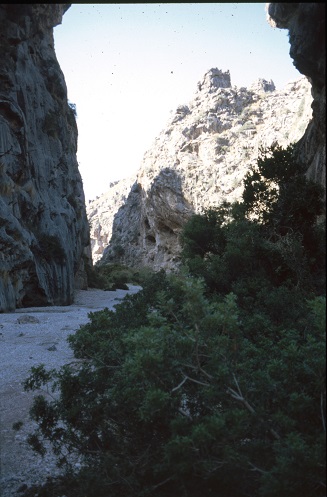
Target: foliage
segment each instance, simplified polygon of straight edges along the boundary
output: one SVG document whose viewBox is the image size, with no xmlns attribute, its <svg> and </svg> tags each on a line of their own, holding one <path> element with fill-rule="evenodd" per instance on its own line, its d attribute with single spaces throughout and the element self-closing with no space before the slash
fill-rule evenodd
<svg viewBox="0 0 327 497">
<path fill-rule="evenodd" d="M 113 291 L 117 289 L 121 289 L 128 290 L 128 283 L 140 284 L 142 278 L 140 270 L 133 269 L 123 265 L 117 264 L 100 264 L 88 269 L 88 285 L 92 288 L 98 288 L 110 291 Z"/>
<path fill-rule="evenodd" d="M 85 266 L 87 277 L 88 287 L 93 288 L 103 289 L 106 285 L 106 281 L 105 280 L 102 276 L 97 269 L 97 266 L 94 266 L 90 264 L 85 261 Z"/>
<path fill-rule="evenodd" d="M 252 288 L 255 283 L 259 292 L 262 285 L 270 292 L 270 288 L 284 286 L 307 292 L 324 292 L 325 235 L 324 226 L 317 224 L 316 220 L 323 210 L 323 192 L 321 186 L 305 178 L 303 167 L 294 158 L 294 150 L 292 145 L 285 150 L 275 146 L 267 151 L 266 155 L 259 158 L 256 166 L 251 169 L 244 179 L 243 201 L 232 205 L 225 203 L 217 209 L 208 209 L 201 215 L 194 215 L 185 226 L 182 236 L 184 262 L 193 274 L 204 277 L 211 291 L 225 292 L 236 291 L 235 285 L 239 288 L 243 279 L 243 291 L 254 293 Z"/>
<path fill-rule="evenodd" d="M 291 148 L 285 153 L 277 149 L 271 151 L 271 169 L 263 162 L 246 177 L 243 201 L 233 205 L 226 204 L 193 217 L 185 227 L 183 237 L 185 270 L 178 275 L 148 274 L 143 279 L 141 292 L 126 297 L 113 312 L 107 309 L 89 314 L 90 321 L 68 338 L 77 362 L 49 372 L 43 365 L 33 369 L 25 384 L 27 390 L 49 389 L 52 396 L 37 395 L 30 414 L 39 427 L 28 439 L 35 451 L 44 455 L 45 442 L 50 442 L 61 465 L 67 464 L 68 474 L 60 483 L 60 493 L 70 497 L 151 497 L 198 497 L 213 495 L 228 497 L 297 497 L 301 495 L 325 497 L 325 353 L 326 305 L 323 282 L 318 269 L 323 266 L 323 237 L 312 213 L 320 214 L 319 191 L 302 199 L 309 206 L 305 218 L 300 215 L 299 192 L 313 192 L 315 186 L 304 180 L 293 163 Z M 77 474 L 68 466 L 72 452 L 81 458 L 82 468 Z M 284 167 L 279 172 L 276 160 Z"/>
<path fill-rule="evenodd" d="M 102 496 L 110 489 L 110 495 L 174 495 L 197 496 L 221 493 L 227 496 L 240 495 L 299 495 L 299 487 L 308 495 L 321 495 L 324 431 L 320 408 L 324 392 L 324 367 L 322 315 L 323 299 L 313 300 L 306 305 L 306 319 L 275 337 L 276 328 L 265 316 L 253 315 L 252 326 L 256 325 L 255 340 L 244 328 L 235 294 L 228 294 L 221 303 L 205 297 L 201 280 L 162 276 L 156 292 L 145 290 L 128 298 L 113 311 L 106 310 L 90 314 L 90 323 L 80 328 L 69 340 L 77 358 L 84 359 L 78 370 L 69 365 L 47 375 L 43 369 L 35 369 L 26 384 L 27 388 L 54 381 L 60 393 L 58 400 L 46 400 L 43 396 L 36 397 L 31 416 L 39 423 L 38 435 L 33 438 L 33 448 L 43 454 L 42 437 L 51 441 L 62 463 L 70 452 L 76 450 L 84 457 L 84 469 L 80 477 L 88 496 Z"/>
<path fill-rule="evenodd" d="M 106 281 L 106 289 L 111 290 L 115 290 L 119 288 L 124 289 L 128 289 L 127 283 L 133 281 L 133 271 L 125 266 L 112 264 L 107 264 L 102 266 L 99 270 L 104 277 Z"/>
<path fill-rule="evenodd" d="M 290 145 L 285 150 L 278 146 L 273 146 L 266 151 L 262 151 L 256 166 L 251 169 L 245 177 L 244 184 L 243 202 L 247 212 L 258 219 L 264 224 L 268 224 L 270 228 L 275 228 L 281 235 L 291 230 L 303 233 L 309 228 L 313 226 L 316 219 L 323 211 L 323 191 L 321 186 L 314 182 L 307 179 L 304 173 L 306 169 L 294 158 L 294 146 Z"/>
</svg>

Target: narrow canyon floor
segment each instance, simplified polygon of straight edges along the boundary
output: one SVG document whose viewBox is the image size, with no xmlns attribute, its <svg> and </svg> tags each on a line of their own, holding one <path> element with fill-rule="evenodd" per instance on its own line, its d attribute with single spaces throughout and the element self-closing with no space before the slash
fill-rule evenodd
<svg viewBox="0 0 327 497">
<path fill-rule="evenodd" d="M 74 305 L 59 307 L 46 307 L 19 309 L 14 312 L 0 314 L 0 464 L 0 496 L 5 497 L 13 497 L 21 487 L 46 481 L 47 477 L 52 476 L 58 473 L 53 454 L 49 453 L 43 458 L 34 454 L 27 443 L 27 437 L 32 432 L 35 425 L 29 418 L 29 413 L 34 393 L 25 392 L 22 383 L 28 376 L 31 367 L 43 364 L 48 368 L 58 368 L 63 365 L 74 361 L 75 359 L 67 341 L 68 335 L 72 334 L 82 325 L 89 321 L 88 314 L 105 308 L 113 309 L 127 294 L 138 292 L 141 287 L 130 285 L 128 290 L 105 291 L 95 289 L 81 290 L 76 292 Z M 21 421 L 22 427 L 18 431 L 13 429 L 13 424 Z"/>
</svg>

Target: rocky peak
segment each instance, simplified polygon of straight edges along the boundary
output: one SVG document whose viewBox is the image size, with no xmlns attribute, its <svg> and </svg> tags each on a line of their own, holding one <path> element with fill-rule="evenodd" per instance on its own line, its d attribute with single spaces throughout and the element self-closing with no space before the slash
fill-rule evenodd
<svg viewBox="0 0 327 497">
<path fill-rule="evenodd" d="M 230 71 L 223 72 L 217 68 L 213 68 L 206 72 L 203 78 L 197 85 L 199 92 L 203 92 L 207 94 L 213 92 L 219 88 L 227 88 L 231 87 Z"/>
<path fill-rule="evenodd" d="M 249 88 L 231 87 L 229 73 L 215 69 L 207 71 L 190 102 L 177 107 L 163 130 L 156 138 L 152 146 L 145 154 L 139 170 L 135 177 L 117 184 L 104 195 L 89 204 L 88 211 L 94 260 L 123 262 L 132 266 L 147 265 L 157 269 L 163 268 L 171 270 L 178 266 L 180 249 L 179 235 L 185 221 L 195 212 L 200 212 L 203 208 L 220 205 L 223 200 L 232 201 L 239 199 L 243 190 L 243 178 L 250 165 L 256 161 L 259 149 L 267 147 L 276 142 L 283 146 L 300 139 L 311 117 L 311 87 L 306 77 L 291 83 L 281 90 L 275 90 L 273 82 L 261 79 Z M 127 185 L 131 191 L 126 192 Z M 101 230 L 101 241 L 98 235 Z"/>
<path fill-rule="evenodd" d="M 264 79 L 260 78 L 254 82 L 250 87 L 249 89 L 255 92 L 271 92 L 275 90 L 276 89 L 275 86 L 274 82 L 271 80 L 268 81 Z"/>
</svg>

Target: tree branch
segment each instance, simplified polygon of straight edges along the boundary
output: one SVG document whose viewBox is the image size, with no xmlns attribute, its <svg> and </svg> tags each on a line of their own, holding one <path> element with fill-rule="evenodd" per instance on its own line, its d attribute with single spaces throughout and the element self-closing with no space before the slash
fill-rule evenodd
<svg viewBox="0 0 327 497">
<path fill-rule="evenodd" d="M 193 421 L 193 418 L 192 417 L 188 412 L 181 408 L 178 408 L 178 410 L 182 415 L 186 417 L 192 421 Z"/>
<path fill-rule="evenodd" d="M 324 412 L 324 405 L 323 392 L 321 392 L 321 403 L 320 401 L 321 414 L 323 429 L 324 432 L 326 432 L 326 428 Z"/>
<path fill-rule="evenodd" d="M 252 463 L 250 461 L 249 464 L 252 468 L 251 471 L 255 471 L 260 473 L 261 474 L 267 474 L 268 472 L 269 471 L 265 471 L 259 468 Z"/>
<path fill-rule="evenodd" d="M 152 487 L 152 490 L 155 490 L 161 486 L 167 483 L 173 479 L 172 475 L 171 477 L 169 477 L 163 481 Z"/>
<path fill-rule="evenodd" d="M 185 376 L 181 383 L 172 389 L 171 392 L 177 391 L 187 380 L 188 378 Z"/>
<path fill-rule="evenodd" d="M 239 401 L 253 414 L 255 414 L 255 410 L 254 409 L 246 400 L 243 395 L 237 380 L 234 373 L 233 374 L 233 378 L 237 388 L 237 392 L 233 389 L 229 387 L 228 386 L 228 391 L 233 398 Z"/>
<path fill-rule="evenodd" d="M 199 384 L 205 386 L 210 386 L 210 384 L 208 383 L 203 382 L 190 377 L 185 375 L 186 379 L 187 379 L 197 384 Z"/>
<path fill-rule="evenodd" d="M 233 389 L 230 387 L 228 387 L 227 392 L 235 399 L 242 403 L 251 413 L 252 414 L 256 414 L 256 412 L 254 408 L 250 405 L 244 397 L 241 390 L 237 380 L 233 372 L 233 378 L 237 388 L 237 391 Z M 280 440 L 280 436 L 273 428 L 269 428 L 269 429 L 271 433 L 274 437 L 275 439 Z"/>
<path fill-rule="evenodd" d="M 208 383 L 203 382 L 190 377 L 186 375 L 184 375 L 184 378 L 179 385 L 178 385 L 171 390 L 171 392 L 173 392 L 177 390 L 188 380 L 193 382 L 197 384 L 199 384 L 205 386 L 210 386 L 210 384 Z"/>
</svg>

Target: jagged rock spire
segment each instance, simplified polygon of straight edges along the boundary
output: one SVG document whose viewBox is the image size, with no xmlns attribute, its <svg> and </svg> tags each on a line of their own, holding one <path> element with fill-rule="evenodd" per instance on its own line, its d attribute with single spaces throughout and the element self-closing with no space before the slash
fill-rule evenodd
<svg viewBox="0 0 327 497">
<path fill-rule="evenodd" d="M 229 70 L 225 72 L 216 68 L 212 68 L 206 72 L 202 80 L 198 84 L 198 90 L 210 93 L 218 88 L 231 88 L 231 83 L 230 74 Z"/>
<path fill-rule="evenodd" d="M 261 92 L 271 92 L 276 90 L 275 85 L 273 81 L 271 80 L 268 81 L 264 79 L 260 78 L 259 78 L 251 85 L 249 89 L 254 91 Z"/>
</svg>

